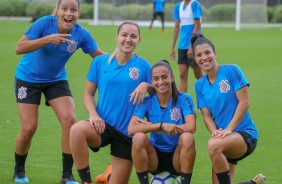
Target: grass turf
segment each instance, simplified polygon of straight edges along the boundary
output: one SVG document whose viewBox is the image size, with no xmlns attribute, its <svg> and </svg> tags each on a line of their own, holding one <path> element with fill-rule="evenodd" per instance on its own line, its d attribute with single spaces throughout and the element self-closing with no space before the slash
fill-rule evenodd
<svg viewBox="0 0 282 184">
<path fill-rule="evenodd" d="M 262 173 L 267 176 L 266 184 L 276 184 L 282 182 L 282 162 L 280 158 L 282 154 L 281 146 L 281 131 L 282 125 L 279 123 L 282 117 L 280 110 L 282 102 L 281 92 L 282 86 L 279 82 L 281 75 L 282 64 L 281 60 L 282 38 L 280 28 L 258 29 L 236 31 L 232 28 L 205 28 L 202 33 L 214 42 L 217 52 L 217 60 L 219 64 L 236 63 L 241 67 L 250 83 L 250 93 L 251 103 L 250 112 L 257 126 L 259 133 L 259 139 L 257 148 L 253 154 L 242 161 L 238 165 L 234 183 L 250 179 L 258 173 Z M 1 99 L 0 108 L 0 184 L 6 184 L 13 183 L 12 178 L 14 162 L 14 152 L 15 138 L 19 129 L 19 119 L 13 89 L 15 68 L 21 56 L 17 56 L 14 51 L 15 46 L 25 30 L 30 26 L 30 22 L 8 21 L 1 20 L 0 25 L 0 77 L 0 95 Z M 45 106 L 43 99 L 39 111 L 39 121 L 38 128 L 33 140 L 26 165 L 26 171 L 31 183 L 54 184 L 59 183 L 61 175 L 61 153 L 60 142 L 61 128 L 51 108 Z M 136 50 L 137 54 L 147 58 L 152 65 L 159 59 L 166 59 L 170 61 L 173 68 L 177 84 L 179 80 L 177 64 L 169 58 L 172 34 L 172 28 L 167 28 L 167 33 L 161 33 L 161 28 L 154 28 L 152 32 L 147 32 L 147 28 L 141 27 L 142 40 Z M 75 53 L 67 65 L 69 80 L 76 104 L 77 120 L 89 118 L 82 104 L 82 97 L 86 74 L 91 61 L 91 58 L 80 50 Z M 200 112 L 197 113 L 197 132 L 195 133 L 197 156 L 194 168 L 192 183 L 199 184 L 211 183 L 211 167 L 206 148 L 206 143 L 210 136 L 205 127 Z M 112 52 L 116 46 L 115 36 L 117 26 L 102 26 L 94 27 L 87 24 L 82 24 L 88 28 L 98 43 L 101 49 L 107 52 Z M 103 172 L 110 160 L 109 149 L 104 147 L 98 154 L 90 153 L 90 164 L 93 180 L 98 173 Z M 194 87 L 195 80 L 192 70 L 189 70 L 189 92 L 193 97 L 196 105 Z M 138 183 L 134 170 L 129 183 Z M 79 177 L 74 166 L 75 179 Z"/>
</svg>

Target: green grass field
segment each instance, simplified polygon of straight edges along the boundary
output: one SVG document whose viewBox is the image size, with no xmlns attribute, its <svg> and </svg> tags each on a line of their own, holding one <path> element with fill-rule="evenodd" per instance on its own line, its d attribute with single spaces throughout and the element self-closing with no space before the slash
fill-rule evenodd
<svg viewBox="0 0 282 184">
<path fill-rule="evenodd" d="M 244 30 L 236 32 L 234 28 L 205 28 L 202 33 L 214 42 L 217 52 L 217 60 L 219 64 L 230 63 L 236 63 L 241 67 L 250 83 L 251 106 L 249 110 L 257 126 L 259 133 L 259 139 L 257 148 L 253 154 L 238 164 L 236 175 L 234 183 L 250 179 L 258 173 L 262 173 L 267 176 L 266 184 L 279 184 L 282 180 L 282 163 L 281 159 L 282 151 L 282 124 L 278 124 L 282 118 L 281 108 L 282 104 L 282 86 L 280 82 L 282 65 L 281 55 L 282 51 L 282 31 L 278 28 Z M 0 20 L 0 74 L 1 78 L 0 89 L 0 184 L 11 184 L 14 164 L 14 150 L 15 138 L 19 128 L 19 119 L 13 89 L 15 68 L 21 56 L 17 56 L 14 51 L 15 46 L 25 30 L 30 26 L 29 22 L 6 21 Z M 61 176 L 61 151 L 60 144 L 61 128 L 51 108 L 41 104 L 38 129 L 34 137 L 27 161 L 26 170 L 31 184 L 58 184 Z M 147 28 L 141 27 L 142 41 L 135 52 L 148 59 L 152 64 L 161 59 L 166 59 L 171 62 L 178 84 L 178 70 L 176 62 L 170 60 L 169 56 L 172 36 L 172 28 L 168 28 L 168 32 L 164 35 L 159 28 L 153 28 L 152 32 L 147 32 Z M 69 80 L 76 104 L 77 120 L 89 118 L 82 104 L 82 97 L 86 74 L 92 58 L 80 51 L 76 52 L 67 65 Z M 197 130 L 195 134 L 197 154 L 192 180 L 193 184 L 206 184 L 211 183 L 211 166 L 206 147 L 206 143 L 209 138 L 209 134 L 204 125 L 201 114 L 197 115 Z M 103 51 L 112 52 L 116 46 L 115 36 L 117 26 L 101 26 L 95 27 L 83 24 L 89 29 Z M 90 164 L 93 180 L 98 173 L 102 172 L 110 161 L 109 148 L 104 148 L 98 154 L 90 153 Z M 189 92 L 193 97 L 196 105 L 194 87 L 195 79 L 190 69 L 189 78 Z M 134 170 L 129 183 L 138 183 Z M 73 168 L 75 176 L 78 180 L 77 169 Z"/>
</svg>

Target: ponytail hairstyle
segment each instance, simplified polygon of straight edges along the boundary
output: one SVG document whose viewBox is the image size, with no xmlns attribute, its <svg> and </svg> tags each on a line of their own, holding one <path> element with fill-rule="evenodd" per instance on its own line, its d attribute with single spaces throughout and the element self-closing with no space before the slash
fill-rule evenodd
<svg viewBox="0 0 282 184">
<path fill-rule="evenodd" d="M 191 39 L 191 43 L 192 47 L 193 56 L 195 56 L 195 49 L 198 45 L 207 44 L 212 48 L 213 52 L 215 52 L 215 48 L 213 43 L 208 39 L 203 36 L 204 35 L 198 34 L 200 35 L 193 35 Z"/>
<path fill-rule="evenodd" d="M 168 61 L 164 59 L 163 60 L 159 60 L 156 64 L 152 66 L 151 71 L 151 75 L 152 73 L 152 71 L 156 68 L 160 66 L 164 66 L 166 69 L 167 67 L 167 69 L 169 73 L 169 75 L 173 75 L 173 71 Z M 175 106 L 177 104 L 179 92 L 176 86 L 175 81 L 173 81 L 171 82 L 172 90 L 173 106 Z"/>
<path fill-rule="evenodd" d="M 62 0 L 58 0 L 58 1 L 54 10 L 53 11 L 52 15 L 57 16 L 59 16 L 57 14 L 59 9 L 60 3 L 61 5 Z M 80 9 L 80 1 L 78 0 L 75 1 L 78 3 L 78 9 Z"/>
<path fill-rule="evenodd" d="M 133 25 L 137 27 L 138 31 L 139 38 L 140 36 L 140 28 L 138 24 L 136 24 L 138 23 L 132 20 L 127 20 L 123 22 L 122 22 L 118 28 L 117 33 L 118 35 L 120 31 L 123 26 L 129 24 L 129 25 Z M 110 63 L 113 59 L 115 56 L 117 52 L 117 46 L 114 51 L 111 55 L 108 61 L 108 64 L 110 64 Z"/>
</svg>

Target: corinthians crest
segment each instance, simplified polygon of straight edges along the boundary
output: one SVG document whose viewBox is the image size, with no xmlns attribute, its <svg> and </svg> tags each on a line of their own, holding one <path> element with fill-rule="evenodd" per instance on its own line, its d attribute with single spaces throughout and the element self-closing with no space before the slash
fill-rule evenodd
<svg viewBox="0 0 282 184">
<path fill-rule="evenodd" d="M 227 93 L 230 89 L 230 87 L 228 83 L 228 80 L 223 80 L 220 82 L 219 83 L 221 93 Z"/>
<path fill-rule="evenodd" d="M 26 98 L 27 95 L 26 90 L 27 92 L 27 88 L 22 86 L 23 87 L 18 88 L 18 99 L 22 99 Z"/>
<path fill-rule="evenodd" d="M 74 41 L 73 40 L 70 44 L 68 41 L 68 44 L 67 51 L 71 53 L 75 51 L 77 49 L 77 45 L 78 43 Z"/>
<path fill-rule="evenodd" d="M 171 120 L 173 120 L 178 121 L 181 117 L 180 108 L 174 108 L 170 110 L 170 114 L 171 112 L 170 116 Z"/>
<path fill-rule="evenodd" d="M 139 78 L 139 69 L 138 69 L 134 67 L 133 68 L 129 68 L 130 72 L 129 74 L 130 78 L 134 79 L 135 80 Z"/>
</svg>

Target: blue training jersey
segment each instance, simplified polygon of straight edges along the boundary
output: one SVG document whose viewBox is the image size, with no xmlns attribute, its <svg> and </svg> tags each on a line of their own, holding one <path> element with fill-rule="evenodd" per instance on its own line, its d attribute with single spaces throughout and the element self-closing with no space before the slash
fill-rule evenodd
<svg viewBox="0 0 282 184">
<path fill-rule="evenodd" d="M 142 119 L 146 117 L 148 121 L 154 124 L 162 122 L 180 125 L 185 123 L 185 117 L 190 114 L 195 114 L 194 110 L 194 106 L 192 98 L 189 94 L 183 93 L 179 93 L 177 103 L 174 107 L 172 103 L 172 97 L 170 100 L 166 108 L 165 109 L 161 108 L 158 99 L 157 94 L 153 94 L 146 97 L 143 103 L 136 107 L 134 114 L 134 116 L 137 116 Z M 171 136 L 165 133 L 150 132 L 150 142 L 159 150 L 163 152 L 173 152 L 176 148 L 178 143 L 179 135 Z"/>
<path fill-rule="evenodd" d="M 66 70 L 65 65 L 69 59 L 72 55 L 77 49 L 82 48 L 83 52 L 89 54 L 93 52 L 99 47 L 88 31 L 80 25 L 81 24 L 76 23 L 70 32 L 71 36 L 67 38 L 74 42 L 71 44 L 67 42 L 63 44 L 57 45 L 53 44 L 49 44 L 32 52 L 26 53 L 21 59 L 17 67 L 16 72 L 16 77 L 22 80 L 30 82 L 41 83 L 52 82 L 62 80 L 67 80 Z M 48 35 L 55 34 L 59 33 L 57 20 L 57 16 L 45 16 L 39 19 L 35 22 L 32 25 L 24 34 L 31 40 L 34 40 Z"/>
<path fill-rule="evenodd" d="M 237 106 L 239 102 L 236 96 L 236 92 L 240 89 L 245 86 L 249 86 L 249 82 L 248 82 L 240 68 L 236 65 L 232 64 L 233 65 L 222 65 L 219 67 L 215 82 L 212 84 L 209 83 L 207 75 L 205 75 L 198 80 L 195 85 L 196 94 L 197 100 L 197 104 L 198 108 L 207 108 L 216 124 L 217 129 L 221 128 L 224 129 L 228 126 L 235 113 Z M 243 118 L 236 128 L 232 131 L 243 131 L 251 135 L 256 139 L 258 139 L 258 135 L 256 127 L 250 116 L 249 112 L 247 111 Z"/>
<path fill-rule="evenodd" d="M 123 66 L 120 66 L 115 58 L 109 63 L 110 54 L 105 55 L 97 56 L 93 61 L 87 75 L 87 80 L 96 84 L 98 88 L 99 93 L 97 105 L 96 109 L 100 117 L 106 122 L 112 126 L 120 132 L 129 137 L 128 132 L 128 125 L 134 111 L 135 106 L 131 101 L 129 103 L 130 95 L 141 82 L 151 83 L 151 72 L 150 74 L 151 66 L 145 59 L 135 55 L 132 55 L 131 59 Z"/>
<path fill-rule="evenodd" d="M 153 0 L 154 6 L 154 12 L 164 12 L 165 4 L 165 0 Z"/>
<path fill-rule="evenodd" d="M 186 6 L 185 7 L 184 1 L 176 3 L 174 7 L 173 16 L 172 14 L 172 19 L 180 21 L 181 28 L 180 29 L 180 36 L 178 42 L 178 49 L 184 50 L 189 49 L 192 35 L 194 28 L 194 19 L 202 19 L 202 9 L 200 3 L 196 0 L 191 0 L 191 2 Z"/>
</svg>

